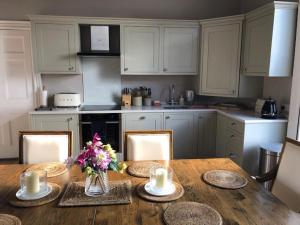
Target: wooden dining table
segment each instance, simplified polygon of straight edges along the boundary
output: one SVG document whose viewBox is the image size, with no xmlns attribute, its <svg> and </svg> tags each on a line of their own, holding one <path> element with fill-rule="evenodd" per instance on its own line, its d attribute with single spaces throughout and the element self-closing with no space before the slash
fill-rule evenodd
<svg viewBox="0 0 300 225">
<path fill-rule="evenodd" d="M 27 208 L 20 208 L 10 205 L 8 201 L 11 195 L 14 194 L 19 185 L 19 175 L 31 165 L 0 165 L 0 213 L 7 213 L 19 217 L 23 225 L 114 225 L 155 225 L 164 224 L 163 219 L 163 215 L 164 211 L 168 206 L 177 202 L 190 201 L 204 203 L 217 210 L 222 216 L 224 225 L 300 225 L 300 215 L 292 211 L 269 192 L 254 180 L 242 169 L 230 159 L 194 159 L 190 160 L 173 160 L 169 162 L 174 171 L 174 180 L 181 183 L 185 191 L 184 195 L 179 199 L 173 202 L 159 203 L 144 200 L 137 195 L 135 188 L 139 183 L 144 182 L 146 178 L 133 177 L 126 173 L 120 174 L 110 171 L 109 176 L 110 180 L 130 179 L 132 183 L 132 203 L 125 205 L 70 207 L 63 208 L 58 206 L 59 199 L 42 206 Z M 234 190 L 222 189 L 209 185 L 203 181 L 202 174 L 208 170 L 222 169 L 234 171 L 246 177 L 249 182 L 244 188 Z M 71 181 L 84 181 L 84 176 L 77 166 L 73 166 L 67 173 L 53 178 L 49 178 L 49 182 L 56 183 L 64 187 Z M 126 162 L 129 165 L 133 162 Z"/>
</svg>

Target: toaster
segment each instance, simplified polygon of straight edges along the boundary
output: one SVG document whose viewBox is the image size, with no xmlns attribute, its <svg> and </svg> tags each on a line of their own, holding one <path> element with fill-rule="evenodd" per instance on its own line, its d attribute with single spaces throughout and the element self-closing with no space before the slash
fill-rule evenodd
<svg viewBox="0 0 300 225">
<path fill-rule="evenodd" d="M 54 95 L 54 106 L 57 107 L 67 108 L 70 107 L 79 107 L 81 105 L 81 101 L 80 94 L 76 93 L 59 93 Z"/>
</svg>

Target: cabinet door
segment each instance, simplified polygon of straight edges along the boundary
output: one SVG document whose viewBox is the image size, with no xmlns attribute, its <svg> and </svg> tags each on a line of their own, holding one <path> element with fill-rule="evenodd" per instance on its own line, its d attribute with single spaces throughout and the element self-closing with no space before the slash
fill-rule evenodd
<svg viewBox="0 0 300 225">
<path fill-rule="evenodd" d="M 226 149 L 226 143 L 227 133 L 226 135 L 227 127 L 227 123 L 228 125 L 227 119 L 226 117 L 222 115 L 218 115 L 217 118 L 217 126 L 216 143 L 216 156 L 219 157 L 225 157 L 226 153 L 225 151 Z"/>
<path fill-rule="evenodd" d="M 273 18 L 273 14 L 261 17 L 250 20 L 246 20 L 246 26 L 244 47 L 243 66 L 243 75 L 253 75 L 257 76 L 262 75 L 260 76 L 268 75 L 269 66 L 271 49 L 272 40 Z"/>
<path fill-rule="evenodd" d="M 73 133 L 73 151 L 72 155 L 76 157 L 79 153 L 80 149 L 80 144 L 78 116 L 76 115 L 32 115 L 32 128 L 33 130 L 44 131 L 72 131 Z"/>
<path fill-rule="evenodd" d="M 208 26 L 203 27 L 202 42 L 202 55 L 201 59 L 202 63 L 201 80 L 201 93 L 204 95 L 223 96 L 232 97 L 237 96 L 238 92 L 239 73 L 240 55 L 241 33 L 241 23 L 236 24 Z"/>
<path fill-rule="evenodd" d="M 226 136 L 227 141 L 226 144 L 225 157 L 231 158 L 234 162 L 241 166 L 242 166 L 243 160 L 243 136 L 233 131 L 229 130 L 227 130 L 227 138 Z"/>
<path fill-rule="evenodd" d="M 141 131 L 152 130 L 162 130 L 163 126 L 162 121 L 162 113 L 128 113 L 123 116 L 123 131 L 128 131 L 137 130 Z"/>
<path fill-rule="evenodd" d="M 159 72 L 160 50 L 160 27 L 156 26 L 144 26 L 146 27 L 138 26 L 125 26 L 123 32 L 122 38 L 123 44 L 122 49 L 123 51 L 121 55 L 122 59 L 121 72 L 123 74 L 136 74 L 140 75 L 147 74 L 155 74 Z"/>
<path fill-rule="evenodd" d="M 38 72 L 44 73 L 71 72 L 76 72 L 76 64 L 75 31 L 75 25 L 69 24 L 45 24 L 39 23 L 35 25 L 35 32 L 36 46 L 35 50 L 36 52 L 37 68 Z"/>
<path fill-rule="evenodd" d="M 166 130 L 173 130 L 173 148 L 174 157 L 175 159 L 192 158 L 196 158 L 197 156 L 197 151 L 195 148 L 194 142 L 193 127 L 193 113 L 164 113 L 165 121 L 165 126 L 164 126 Z"/>
<path fill-rule="evenodd" d="M 185 74 L 197 74 L 198 48 L 198 32 L 199 34 L 198 28 L 188 28 L 180 27 L 182 28 L 174 27 L 166 27 L 164 30 L 163 55 L 163 73 L 174 74 L 178 73 Z"/>
<path fill-rule="evenodd" d="M 216 118 L 216 113 L 199 112 L 194 114 L 194 120 L 195 138 L 194 138 L 196 143 L 198 155 L 201 159 L 202 158 L 216 157 Z"/>
</svg>

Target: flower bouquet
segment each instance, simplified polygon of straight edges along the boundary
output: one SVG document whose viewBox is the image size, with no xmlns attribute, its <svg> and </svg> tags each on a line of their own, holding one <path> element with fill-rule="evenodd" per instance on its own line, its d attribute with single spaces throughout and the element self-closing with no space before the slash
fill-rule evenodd
<svg viewBox="0 0 300 225">
<path fill-rule="evenodd" d="M 86 174 L 85 189 L 85 194 L 89 196 L 97 196 L 103 194 L 108 193 L 110 189 L 109 184 L 107 171 L 112 170 L 116 172 L 123 172 L 126 168 L 126 164 L 118 162 L 116 153 L 112 148 L 110 144 L 104 145 L 101 141 L 100 136 L 96 133 L 93 138 L 93 140 L 86 143 L 86 146 L 76 159 L 75 163 L 79 165 L 82 171 Z"/>
</svg>

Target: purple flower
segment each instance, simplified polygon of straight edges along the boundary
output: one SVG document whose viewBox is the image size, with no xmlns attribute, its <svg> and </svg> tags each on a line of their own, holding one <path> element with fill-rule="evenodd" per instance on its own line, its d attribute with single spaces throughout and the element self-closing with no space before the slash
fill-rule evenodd
<svg viewBox="0 0 300 225">
<path fill-rule="evenodd" d="M 92 141 L 87 142 L 86 147 L 76 159 L 76 163 L 84 170 L 87 168 L 93 169 L 91 170 L 95 172 L 103 171 L 107 171 L 110 167 L 110 163 L 112 163 L 112 159 L 109 152 L 106 148 L 105 150 L 104 147 L 105 147 L 101 141 L 101 140 L 100 136 L 96 133 L 94 136 Z"/>
</svg>

